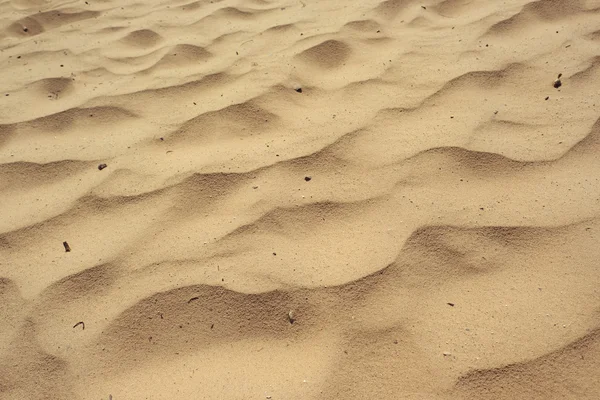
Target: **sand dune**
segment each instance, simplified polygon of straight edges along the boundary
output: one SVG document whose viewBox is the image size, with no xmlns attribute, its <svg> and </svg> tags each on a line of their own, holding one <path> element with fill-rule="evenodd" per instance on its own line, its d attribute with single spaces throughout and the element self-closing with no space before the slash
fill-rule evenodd
<svg viewBox="0 0 600 400">
<path fill-rule="evenodd" d="M 426 1 L 399 0 L 299 1 L 243 0 L 199 1 L 0 1 L 0 201 L 0 399 L 595 399 L 599 391 L 600 231 L 600 30 L 600 2 L 594 0 Z"/>
</svg>

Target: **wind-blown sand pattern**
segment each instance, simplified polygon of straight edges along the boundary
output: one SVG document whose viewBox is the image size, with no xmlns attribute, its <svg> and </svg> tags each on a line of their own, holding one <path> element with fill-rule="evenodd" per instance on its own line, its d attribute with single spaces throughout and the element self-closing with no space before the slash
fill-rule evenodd
<svg viewBox="0 0 600 400">
<path fill-rule="evenodd" d="M 597 399 L 600 387 L 600 0 L 472 0 L 218 1 L 14 0 L 0 2 L 0 297 L 0 399 L 384 399 Z M 552 87 L 560 72 L 562 86 Z"/>
</svg>

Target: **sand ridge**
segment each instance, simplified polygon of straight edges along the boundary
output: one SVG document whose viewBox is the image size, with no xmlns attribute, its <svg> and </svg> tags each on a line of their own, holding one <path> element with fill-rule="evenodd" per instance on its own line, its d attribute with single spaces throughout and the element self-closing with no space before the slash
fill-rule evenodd
<svg viewBox="0 0 600 400">
<path fill-rule="evenodd" d="M 600 235 L 600 95 L 596 87 L 600 79 L 600 2 L 593 0 L 427 1 L 401 0 L 335 1 L 225 0 L 215 1 L 12 0 L 0 4 L 0 166 L 0 399 L 214 399 L 510 399 L 596 399 L 600 366 L 598 242 Z M 552 87 L 560 72 L 562 86 Z"/>
</svg>

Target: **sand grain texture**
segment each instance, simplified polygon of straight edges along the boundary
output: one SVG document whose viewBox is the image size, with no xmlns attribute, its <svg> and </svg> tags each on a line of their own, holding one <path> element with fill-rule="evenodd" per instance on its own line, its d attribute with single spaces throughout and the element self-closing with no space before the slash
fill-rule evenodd
<svg viewBox="0 0 600 400">
<path fill-rule="evenodd" d="M 600 92 L 600 2 L 596 0 L 483 1 L 341 0 L 102 1 L 0 0 L 0 338 L 0 399 L 367 399 L 596 399 L 600 390 Z M 560 72 L 562 86 L 552 87 Z"/>
</svg>

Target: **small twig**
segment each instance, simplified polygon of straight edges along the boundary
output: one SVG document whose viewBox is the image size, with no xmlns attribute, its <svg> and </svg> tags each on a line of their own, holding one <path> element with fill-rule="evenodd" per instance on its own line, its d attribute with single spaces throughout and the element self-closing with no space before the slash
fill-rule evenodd
<svg viewBox="0 0 600 400">
<path fill-rule="evenodd" d="M 77 323 L 72 327 L 75 328 L 80 325 L 82 325 L 82 330 L 86 329 L 85 328 L 85 325 L 83 321 L 81 321 Z"/>
</svg>

